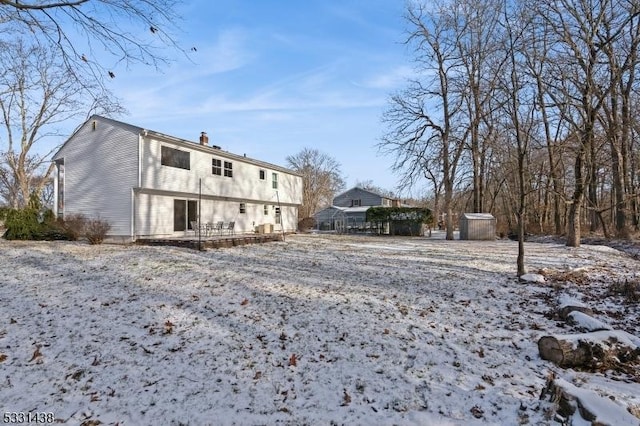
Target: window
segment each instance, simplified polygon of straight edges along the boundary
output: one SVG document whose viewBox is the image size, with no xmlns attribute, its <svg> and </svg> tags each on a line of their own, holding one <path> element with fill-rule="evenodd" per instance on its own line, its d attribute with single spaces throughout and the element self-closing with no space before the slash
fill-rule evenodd
<svg viewBox="0 0 640 426">
<path fill-rule="evenodd" d="M 232 163 L 230 162 L 225 161 L 224 164 L 224 176 L 227 177 L 233 177 Z"/>
<path fill-rule="evenodd" d="M 65 191 L 64 184 L 65 186 L 64 178 L 65 174 L 64 165 L 64 161 L 57 160 L 58 182 L 58 187 L 57 210 L 57 214 L 61 219 L 64 215 L 64 199 Z"/>
<path fill-rule="evenodd" d="M 281 212 L 280 207 L 276 207 L 275 210 L 276 214 L 275 219 L 276 224 L 280 224 L 281 222 Z"/>
<path fill-rule="evenodd" d="M 269 213 L 269 209 L 268 205 L 264 205 L 263 208 L 263 213 L 264 215 L 268 215 Z"/>
<path fill-rule="evenodd" d="M 222 163 L 220 159 L 213 158 L 212 161 L 212 174 L 215 175 L 221 176 L 222 174 Z"/>
<path fill-rule="evenodd" d="M 277 190 L 278 188 L 278 174 L 276 173 L 272 173 L 272 188 Z"/>
<path fill-rule="evenodd" d="M 244 214 L 246 213 L 246 204 L 244 203 L 240 203 L 239 208 L 239 213 Z"/>
<path fill-rule="evenodd" d="M 361 199 L 356 199 L 358 200 L 353 199 L 355 200 L 351 200 L 351 206 L 353 207 L 357 207 L 361 206 Z"/>
<path fill-rule="evenodd" d="M 161 164 L 166 166 L 190 170 L 190 153 L 188 152 L 175 149 L 165 146 L 161 146 Z"/>
<path fill-rule="evenodd" d="M 266 171 L 261 169 L 260 171 L 259 169 L 259 179 L 262 180 L 266 180 Z"/>
</svg>

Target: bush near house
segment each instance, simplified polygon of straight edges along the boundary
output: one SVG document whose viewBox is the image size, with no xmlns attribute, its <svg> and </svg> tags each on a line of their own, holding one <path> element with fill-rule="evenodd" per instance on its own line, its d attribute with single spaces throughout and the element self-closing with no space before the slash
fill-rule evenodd
<svg viewBox="0 0 640 426">
<path fill-rule="evenodd" d="M 99 244 L 103 242 L 106 235 L 111 227 L 109 223 L 100 219 L 88 219 L 80 214 L 68 216 L 66 220 L 56 219 L 50 209 L 43 209 L 37 197 L 32 196 L 28 206 L 23 209 L 5 209 L 0 212 L 0 220 L 4 220 L 6 230 L 3 237 L 8 240 L 64 240 L 75 241 L 82 237 L 86 237 L 90 244 Z"/>
<path fill-rule="evenodd" d="M 7 211 L 4 223 L 6 230 L 4 234 L 4 238 L 10 240 L 52 240 L 67 239 L 63 231 L 54 226 L 55 222 L 53 214 L 50 210 L 42 211 L 32 208 L 27 208 L 23 209 L 14 209 Z"/>
<path fill-rule="evenodd" d="M 101 244 L 104 240 L 108 232 L 111 228 L 111 225 L 107 221 L 99 219 L 92 219 L 87 221 L 85 227 L 85 235 L 88 240 L 90 244 Z"/>
<path fill-rule="evenodd" d="M 366 221 L 379 224 L 389 223 L 391 228 L 390 233 L 393 235 L 419 235 L 421 228 L 423 224 L 433 224 L 433 217 L 431 212 L 428 208 L 408 207 L 371 207 L 366 212 Z"/>
<path fill-rule="evenodd" d="M 58 219 L 55 226 L 60 228 L 64 233 L 69 241 L 77 241 L 81 237 L 85 235 L 85 230 L 87 222 L 87 218 L 81 214 L 73 214 L 75 215 L 70 215 L 65 219 Z"/>
<path fill-rule="evenodd" d="M 316 224 L 316 222 L 315 218 L 311 217 L 306 217 L 308 218 L 304 218 L 298 222 L 298 230 L 304 232 L 306 232 L 314 228 Z"/>
</svg>

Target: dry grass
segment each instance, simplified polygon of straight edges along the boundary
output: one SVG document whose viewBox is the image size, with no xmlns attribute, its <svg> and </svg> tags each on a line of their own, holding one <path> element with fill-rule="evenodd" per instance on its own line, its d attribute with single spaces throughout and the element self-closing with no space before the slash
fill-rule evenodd
<svg viewBox="0 0 640 426">
<path fill-rule="evenodd" d="M 640 280 L 632 280 L 626 279 L 623 281 L 619 281 L 612 283 L 609 287 L 609 295 L 622 296 L 626 303 L 635 303 L 640 302 Z"/>
<path fill-rule="evenodd" d="M 541 269 L 538 273 L 544 276 L 547 280 L 555 285 L 558 284 L 571 283 L 579 285 L 587 285 L 593 282 L 588 273 L 585 269 L 561 270 Z"/>
</svg>

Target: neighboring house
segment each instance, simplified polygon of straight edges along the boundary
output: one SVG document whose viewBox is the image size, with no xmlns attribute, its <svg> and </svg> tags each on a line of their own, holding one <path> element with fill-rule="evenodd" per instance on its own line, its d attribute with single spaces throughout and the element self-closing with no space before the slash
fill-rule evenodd
<svg viewBox="0 0 640 426">
<path fill-rule="evenodd" d="M 343 232 L 355 229 L 363 229 L 366 225 L 366 212 L 369 207 L 376 206 L 400 206 L 400 201 L 395 199 L 389 198 L 368 190 L 359 187 L 355 187 L 347 191 L 336 196 L 333 200 L 333 205 L 318 212 L 314 215 L 317 229 L 331 231 Z"/>
<path fill-rule="evenodd" d="M 200 144 L 99 116 L 92 116 L 65 143 L 52 158 L 56 168 L 54 175 L 55 200 L 54 213 L 59 217 L 77 214 L 100 218 L 109 222 L 111 226 L 110 236 L 131 240 L 141 237 L 183 236 L 192 233 L 191 222 L 201 219 L 201 223 L 235 222 L 235 233 L 252 232 L 261 224 L 272 224 L 275 231 L 296 231 L 298 219 L 298 208 L 302 202 L 302 177 L 291 170 L 225 151 L 216 146 L 209 146 L 206 133 L 200 134 Z"/>
</svg>

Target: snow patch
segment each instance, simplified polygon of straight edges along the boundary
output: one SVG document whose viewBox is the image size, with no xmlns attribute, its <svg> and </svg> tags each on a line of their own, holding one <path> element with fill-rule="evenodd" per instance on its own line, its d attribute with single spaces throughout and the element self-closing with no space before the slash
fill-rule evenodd
<svg viewBox="0 0 640 426">
<path fill-rule="evenodd" d="M 537 283 L 543 283 L 546 281 L 544 276 L 540 274 L 528 273 L 520 276 L 520 281 L 524 282 Z"/>
</svg>

